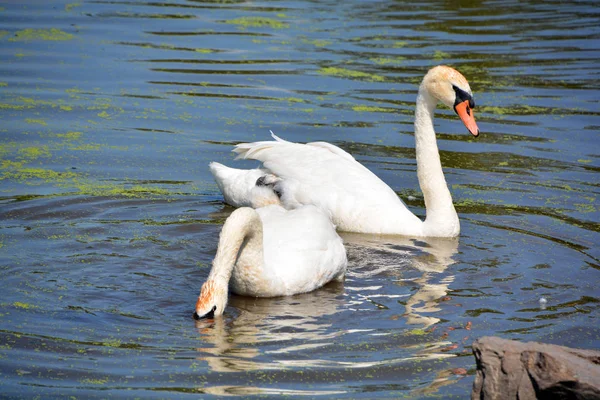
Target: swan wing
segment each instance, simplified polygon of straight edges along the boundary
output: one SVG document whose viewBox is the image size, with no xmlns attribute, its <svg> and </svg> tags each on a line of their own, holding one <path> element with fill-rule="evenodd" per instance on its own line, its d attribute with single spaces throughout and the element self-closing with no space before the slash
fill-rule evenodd
<svg viewBox="0 0 600 400">
<path fill-rule="evenodd" d="M 257 160 L 263 162 L 263 168 L 281 179 L 280 188 L 282 203 L 288 208 L 294 208 L 302 205 L 313 204 L 328 212 L 334 222 L 340 230 L 376 233 L 394 233 L 398 228 L 397 224 L 411 224 L 420 226 L 421 221 L 410 212 L 392 189 L 368 169 L 359 163 L 349 154 L 335 145 L 322 142 L 303 144 L 288 142 L 275 137 L 276 140 L 241 144 L 235 147 L 233 151 L 238 154 L 237 158 Z"/>
</svg>

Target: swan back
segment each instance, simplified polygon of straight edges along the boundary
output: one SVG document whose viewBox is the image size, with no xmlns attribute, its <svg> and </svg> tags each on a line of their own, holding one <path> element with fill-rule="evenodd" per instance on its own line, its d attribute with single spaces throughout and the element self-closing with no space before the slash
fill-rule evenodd
<svg viewBox="0 0 600 400">
<path fill-rule="evenodd" d="M 311 291 L 334 279 L 343 280 L 347 264 L 346 253 L 341 239 L 326 214 L 314 206 L 305 206 L 292 210 L 287 210 L 277 204 L 256 209 L 263 224 L 263 250 L 264 264 L 251 270 L 242 266 L 245 248 L 241 253 L 238 265 L 234 268 L 230 284 L 231 290 L 235 293 L 260 297 L 281 296 Z"/>
</svg>

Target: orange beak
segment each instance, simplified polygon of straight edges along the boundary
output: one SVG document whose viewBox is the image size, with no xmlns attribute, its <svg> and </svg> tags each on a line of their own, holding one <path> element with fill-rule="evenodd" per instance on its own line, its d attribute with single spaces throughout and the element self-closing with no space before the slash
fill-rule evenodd
<svg viewBox="0 0 600 400">
<path fill-rule="evenodd" d="M 459 116 L 466 127 L 473 136 L 477 137 L 479 134 L 479 130 L 475 121 L 473 114 L 473 109 L 469 105 L 469 101 L 465 100 L 454 107 L 455 111 Z"/>
</svg>

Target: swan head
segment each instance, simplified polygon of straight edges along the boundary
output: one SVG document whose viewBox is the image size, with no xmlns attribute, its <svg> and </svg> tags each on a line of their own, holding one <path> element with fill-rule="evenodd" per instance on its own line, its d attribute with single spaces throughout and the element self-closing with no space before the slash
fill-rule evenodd
<svg viewBox="0 0 600 400">
<path fill-rule="evenodd" d="M 425 90 L 432 96 L 454 110 L 472 135 L 476 137 L 479 135 L 479 130 L 475 121 L 473 110 L 475 105 L 471 89 L 467 80 L 459 71 L 447 66 L 436 66 L 428 71 L 423 80 L 421 85 L 420 90 Z"/>
<path fill-rule="evenodd" d="M 201 289 L 200 295 L 197 301 L 194 314 L 193 315 L 195 319 L 212 318 L 222 315 L 226 306 L 228 297 L 228 285 L 220 285 L 214 280 L 208 279 L 203 285 Z"/>
</svg>

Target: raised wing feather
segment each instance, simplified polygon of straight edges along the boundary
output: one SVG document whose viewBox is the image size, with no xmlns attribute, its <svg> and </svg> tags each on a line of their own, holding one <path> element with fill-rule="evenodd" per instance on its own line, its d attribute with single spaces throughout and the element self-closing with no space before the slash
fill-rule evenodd
<svg viewBox="0 0 600 400">
<path fill-rule="evenodd" d="M 394 191 L 369 170 L 358 162 L 349 154 L 336 146 L 319 142 L 305 145 L 285 141 L 274 136 L 275 140 L 240 144 L 233 151 L 238 154 L 237 158 L 252 159 L 261 161 L 265 169 L 282 179 L 282 203 L 289 208 L 305 204 L 313 204 L 328 212 L 339 229 L 345 230 L 380 233 L 385 233 L 388 229 L 388 225 L 402 221 L 419 220 L 405 206 L 397 196 Z M 382 210 L 388 210 L 387 215 L 382 215 Z"/>
</svg>

